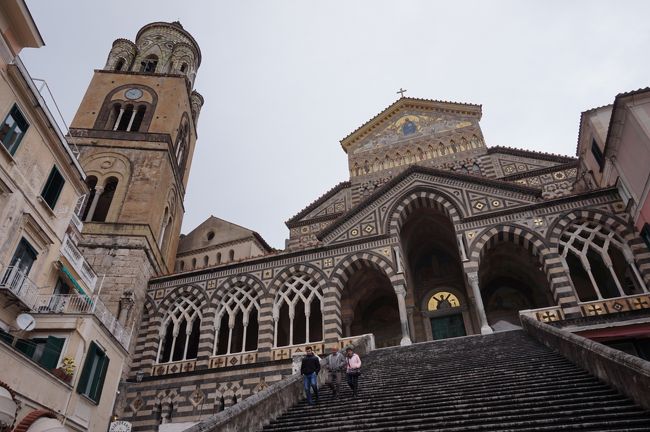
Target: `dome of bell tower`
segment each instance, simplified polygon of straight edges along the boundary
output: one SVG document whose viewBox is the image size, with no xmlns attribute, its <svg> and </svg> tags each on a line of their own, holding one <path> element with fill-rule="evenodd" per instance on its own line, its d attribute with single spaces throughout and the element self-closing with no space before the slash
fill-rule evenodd
<svg viewBox="0 0 650 432">
<path fill-rule="evenodd" d="M 181 74 L 186 76 L 192 88 L 201 62 L 201 53 L 198 43 L 183 27 L 180 22 L 176 21 L 171 23 L 161 22 L 154 22 L 146 25 L 139 30 L 134 43 L 124 39 L 118 39 L 114 43 L 106 63 L 105 70 L 126 71 L 154 74 Z"/>
</svg>

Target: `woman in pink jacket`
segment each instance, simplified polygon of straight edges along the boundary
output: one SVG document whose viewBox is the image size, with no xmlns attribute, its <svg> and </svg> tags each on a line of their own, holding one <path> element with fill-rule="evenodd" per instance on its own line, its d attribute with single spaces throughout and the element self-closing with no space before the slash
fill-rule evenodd
<svg viewBox="0 0 650 432">
<path fill-rule="evenodd" d="M 346 370 L 347 382 L 353 392 L 353 397 L 357 398 L 358 392 L 358 380 L 361 373 L 361 361 L 359 356 L 353 352 L 353 348 L 349 346 L 346 348 L 347 368 Z"/>
</svg>

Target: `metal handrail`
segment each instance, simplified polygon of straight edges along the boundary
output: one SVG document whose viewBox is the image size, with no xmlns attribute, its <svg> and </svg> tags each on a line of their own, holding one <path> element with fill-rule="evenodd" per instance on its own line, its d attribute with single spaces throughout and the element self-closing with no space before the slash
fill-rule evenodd
<svg viewBox="0 0 650 432">
<path fill-rule="evenodd" d="M 0 280 L 0 289 L 5 289 L 12 293 L 16 297 L 28 308 L 32 310 L 37 294 L 38 296 L 38 286 L 29 279 L 24 271 L 20 267 L 19 262 L 14 265 L 6 267 Z"/>
<path fill-rule="evenodd" d="M 97 317 L 102 324 L 122 345 L 126 349 L 128 349 L 131 337 L 131 332 L 124 328 L 118 320 L 105 305 L 98 296 L 85 297 L 77 294 L 52 294 L 48 295 L 37 295 L 34 304 L 33 311 L 37 313 L 85 314 L 91 314 Z"/>
</svg>

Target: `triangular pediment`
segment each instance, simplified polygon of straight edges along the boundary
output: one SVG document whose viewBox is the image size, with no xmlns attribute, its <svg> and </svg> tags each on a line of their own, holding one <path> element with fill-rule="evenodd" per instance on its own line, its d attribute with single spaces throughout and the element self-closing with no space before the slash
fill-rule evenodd
<svg viewBox="0 0 650 432">
<path fill-rule="evenodd" d="M 482 177 L 453 173 L 437 169 L 414 166 L 403 172 L 338 219 L 319 234 L 319 239 L 327 244 L 337 243 L 355 240 L 380 234 L 387 234 L 392 211 L 399 205 L 402 199 L 413 193 L 430 193 L 440 195 L 452 206 L 460 221 L 471 218 L 485 216 L 538 203 L 541 199 L 541 190 L 522 186 L 498 180 L 487 179 Z"/>
<path fill-rule="evenodd" d="M 304 223 L 313 219 L 319 219 L 331 216 L 333 218 L 351 208 L 350 195 L 350 182 L 341 182 L 306 207 L 286 222 L 288 227 L 292 227 Z"/>
<path fill-rule="evenodd" d="M 481 105 L 409 98 L 401 98 L 353 132 L 341 141 L 342 148 L 349 154 L 361 153 L 407 141 L 417 139 L 422 137 L 443 136 L 473 129 L 479 131 L 478 123 L 481 117 Z"/>
</svg>

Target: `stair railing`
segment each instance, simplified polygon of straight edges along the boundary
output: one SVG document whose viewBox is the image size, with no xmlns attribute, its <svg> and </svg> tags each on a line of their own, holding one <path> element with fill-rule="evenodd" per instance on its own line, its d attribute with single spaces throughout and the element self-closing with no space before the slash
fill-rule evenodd
<svg viewBox="0 0 650 432">
<path fill-rule="evenodd" d="M 520 315 L 520 319 L 524 330 L 532 337 L 553 350 L 559 353 L 570 361 L 616 389 L 633 400 L 645 409 L 650 409 L 650 362 L 570 332 L 538 321 L 530 316 Z"/>
</svg>

